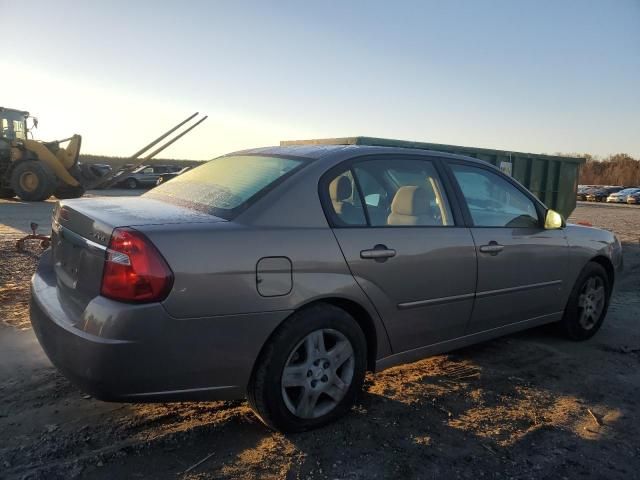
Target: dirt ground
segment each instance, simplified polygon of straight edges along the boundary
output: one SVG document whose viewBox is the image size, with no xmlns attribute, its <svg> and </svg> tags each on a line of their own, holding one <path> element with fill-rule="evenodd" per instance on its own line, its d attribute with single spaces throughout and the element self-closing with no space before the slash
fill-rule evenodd
<svg viewBox="0 0 640 480">
<path fill-rule="evenodd" d="M 551 326 L 524 332 L 369 376 L 360 403 L 343 420 L 314 432 L 285 436 L 271 432 L 258 422 L 244 402 L 183 403 L 146 405 L 103 403 L 81 393 L 51 366 L 36 341 L 27 319 L 28 281 L 36 262 L 38 248 L 23 254 L 13 253 L 12 234 L 4 234 L 0 243 L 0 472 L 0 478 L 114 478 L 255 479 L 486 478 L 551 479 L 588 478 L 640 478 L 640 251 L 640 209 L 581 204 L 571 219 L 614 230 L 624 243 L 626 269 L 617 284 L 606 323 L 592 340 L 577 344 L 558 337 Z"/>
</svg>

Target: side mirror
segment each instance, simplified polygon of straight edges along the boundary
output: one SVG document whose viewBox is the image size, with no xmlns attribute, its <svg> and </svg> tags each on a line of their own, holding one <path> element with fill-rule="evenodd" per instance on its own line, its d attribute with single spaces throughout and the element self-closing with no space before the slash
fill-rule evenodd
<svg viewBox="0 0 640 480">
<path fill-rule="evenodd" d="M 551 209 L 546 212 L 544 228 L 547 230 L 562 229 L 565 225 L 563 217 L 557 212 Z"/>
</svg>

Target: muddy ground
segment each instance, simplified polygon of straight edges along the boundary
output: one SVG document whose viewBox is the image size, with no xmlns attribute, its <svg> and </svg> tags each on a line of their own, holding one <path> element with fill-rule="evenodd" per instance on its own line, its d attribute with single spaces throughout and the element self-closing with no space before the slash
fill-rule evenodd
<svg viewBox="0 0 640 480">
<path fill-rule="evenodd" d="M 616 288 L 610 311 L 602 330 L 589 342 L 575 343 L 562 339 L 549 327 L 528 331 L 369 376 L 361 402 L 343 420 L 314 432 L 285 436 L 268 431 L 255 418 L 244 402 L 184 403 L 160 405 L 111 404 L 97 401 L 81 393 L 54 369 L 43 354 L 28 324 L 26 283 L 33 270 L 38 249 L 22 254 L 12 253 L 12 234 L 4 234 L 0 246 L 0 397 L 0 478 L 174 478 L 197 479 L 222 478 L 352 479 L 387 478 L 549 478 L 640 478 L 640 242 L 640 209 L 580 205 L 572 218 L 615 230 L 624 242 L 626 269 Z"/>
</svg>

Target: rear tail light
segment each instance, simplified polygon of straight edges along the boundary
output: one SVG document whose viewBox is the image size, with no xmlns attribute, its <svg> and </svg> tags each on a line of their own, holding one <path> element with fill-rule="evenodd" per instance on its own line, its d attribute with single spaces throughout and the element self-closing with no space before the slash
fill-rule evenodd
<svg viewBox="0 0 640 480">
<path fill-rule="evenodd" d="M 101 295 L 119 301 L 142 303 L 160 301 L 167 297 L 173 283 L 173 273 L 160 253 L 147 237 L 134 229 L 124 228 L 116 228 L 112 234 L 106 254 L 101 289 Z"/>
</svg>

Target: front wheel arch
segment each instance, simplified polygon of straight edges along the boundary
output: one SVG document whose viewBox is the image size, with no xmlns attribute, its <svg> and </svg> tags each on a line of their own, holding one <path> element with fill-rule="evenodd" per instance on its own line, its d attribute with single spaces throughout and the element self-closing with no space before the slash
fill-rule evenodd
<svg viewBox="0 0 640 480">
<path fill-rule="evenodd" d="M 613 289 L 615 278 L 615 269 L 611 261 L 608 257 L 601 255 L 591 258 L 590 262 L 596 263 L 602 266 L 605 270 L 607 274 L 609 285 L 610 290 L 614 290 Z"/>
</svg>

